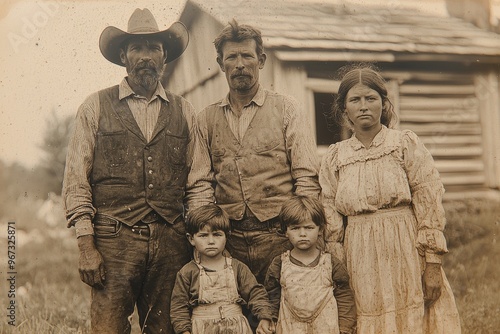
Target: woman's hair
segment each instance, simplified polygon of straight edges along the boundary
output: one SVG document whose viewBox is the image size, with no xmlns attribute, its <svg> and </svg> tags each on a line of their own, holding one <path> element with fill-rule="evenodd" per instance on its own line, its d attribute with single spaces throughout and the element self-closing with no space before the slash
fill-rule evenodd
<svg viewBox="0 0 500 334">
<path fill-rule="evenodd" d="M 241 42 L 248 39 L 253 39 L 256 43 L 256 52 L 259 57 L 263 52 L 263 43 L 261 31 L 248 25 L 239 25 L 237 21 L 233 17 L 233 19 L 221 32 L 214 41 L 214 43 L 217 53 L 218 58 L 222 59 L 223 54 L 222 50 L 225 42 L 229 41 L 234 42 Z"/>
<path fill-rule="evenodd" d="M 358 84 L 364 85 L 378 92 L 382 100 L 382 113 L 380 121 L 384 125 L 390 128 L 397 122 L 397 116 L 394 111 L 394 107 L 389 99 L 385 81 L 377 69 L 372 65 L 363 63 L 359 64 L 349 65 L 340 69 L 338 73 L 345 73 L 342 77 L 338 93 L 332 108 L 332 114 L 327 117 L 330 122 L 333 121 L 341 125 L 346 126 L 352 129 L 352 124 L 345 111 L 346 107 L 346 97 L 351 88 L 352 88 Z"/>
<path fill-rule="evenodd" d="M 208 226 L 212 231 L 219 230 L 223 231 L 227 236 L 230 232 L 230 221 L 228 216 L 226 212 L 218 206 L 214 204 L 209 204 L 189 211 L 188 218 L 186 224 L 186 231 L 191 235 L 195 234 L 205 227 Z"/>
<path fill-rule="evenodd" d="M 326 219 L 323 206 L 319 200 L 310 197 L 302 196 L 295 196 L 284 202 L 279 215 L 282 231 L 285 232 L 287 227 L 300 224 L 303 221 L 311 219 L 321 230 L 326 224 Z"/>
</svg>

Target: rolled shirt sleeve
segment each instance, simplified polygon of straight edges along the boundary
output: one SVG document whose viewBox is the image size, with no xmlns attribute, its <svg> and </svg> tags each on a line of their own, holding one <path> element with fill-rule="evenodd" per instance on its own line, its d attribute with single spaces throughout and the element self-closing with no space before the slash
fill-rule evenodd
<svg viewBox="0 0 500 334">
<path fill-rule="evenodd" d="M 92 203 L 92 191 L 89 179 L 93 163 L 95 142 L 95 138 L 98 126 L 99 112 L 99 97 L 98 93 L 94 93 L 85 100 L 78 110 L 69 142 L 64 175 L 62 192 L 68 227 L 75 225 L 78 222 L 79 229 L 85 230 L 85 234 L 93 234 L 91 222 L 96 211 Z"/>
<path fill-rule="evenodd" d="M 319 174 L 319 181 L 321 188 L 321 195 L 320 197 L 324 207 L 327 222 L 324 233 L 324 238 L 326 246 L 326 251 L 332 254 L 338 258 L 344 261 L 345 257 L 344 251 L 341 243 L 344 235 L 343 216 L 336 210 L 335 199 L 337 191 L 338 181 L 338 171 L 336 166 L 337 152 L 337 145 L 331 145 L 323 158 Z"/>
<path fill-rule="evenodd" d="M 188 211 L 215 202 L 213 183 L 215 182 L 214 177 L 214 173 L 212 169 L 212 164 L 210 155 L 206 117 L 206 113 L 202 112 L 197 116 L 196 123 L 196 143 L 194 147 L 193 162 L 188 178 L 186 200 L 187 198 Z"/>
<path fill-rule="evenodd" d="M 306 113 L 298 108 L 298 102 L 288 96 L 284 98 L 285 107 L 284 120 L 286 148 L 288 157 L 291 163 L 291 173 L 292 177 L 295 181 L 295 193 L 298 195 L 308 196 L 318 198 L 320 190 L 318 180 L 319 158 L 314 138 L 314 133 L 306 117 Z"/>
</svg>

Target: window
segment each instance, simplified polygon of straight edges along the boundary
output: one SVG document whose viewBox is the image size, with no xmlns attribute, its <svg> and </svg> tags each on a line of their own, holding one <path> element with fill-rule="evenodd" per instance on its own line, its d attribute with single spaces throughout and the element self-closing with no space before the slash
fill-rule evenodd
<svg viewBox="0 0 500 334">
<path fill-rule="evenodd" d="M 327 119 L 326 115 L 330 115 L 331 113 L 333 102 L 335 98 L 335 94 L 327 93 L 314 93 L 315 113 L 316 135 L 316 141 L 318 146 L 324 145 L 328 146 L 341 140 L 341 127 L 337 124 L 333 123 Z"/>
</svg>

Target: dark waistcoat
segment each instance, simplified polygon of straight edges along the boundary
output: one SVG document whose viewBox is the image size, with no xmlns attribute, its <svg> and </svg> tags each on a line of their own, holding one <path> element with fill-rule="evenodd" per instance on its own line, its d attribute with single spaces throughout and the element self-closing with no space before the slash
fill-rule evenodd
<svg viewBox="0 0 500 334">
<path fill-rule="evenodd" d="M 187 122 L 182 112 L 181 98 L 168 92 L 169 103 L 162 101 L 159 117 L 150 142 L 146 141 L 125 99 L 119 100 L 118 85 L 99 92 L 100 106 L 100 115 L 96 137 L 93 166 L 90 178 L 93 195 L 93 204 L 99 214 L 112 217 L 128 225 L 134 225 L 146 214 L 153 209 L 166 220 L 171 223 L 183 213 L 183 204 L 184 192 L 188 171 L 186 156 L 189 137 L 189 130 Z"/>
</svg>

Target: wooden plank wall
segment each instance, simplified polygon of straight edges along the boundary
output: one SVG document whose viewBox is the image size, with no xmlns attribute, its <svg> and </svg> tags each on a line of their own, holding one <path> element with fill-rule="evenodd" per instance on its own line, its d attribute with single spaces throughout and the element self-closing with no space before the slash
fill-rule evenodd
<svg viewBox="0 0 500 334">
<path fill-rule="evenodd" d="M 399 104 L 400 128 L 413 130 L 421 139 L 432 154 L 444 184 L 448 191 L 452 189 L 458 190 L 484 187 L 487 182 L 485 173 L 484 150 L 479 105 L 473 75 L 465 75 L 454 73 L 430 73 L 416 72 L 407 74 L 408 80 L 403 81 L 399 87 Z"/>
<path fill-rule="evenodd" d="M 189 26 L 190 42 L 184 54 L 173 64 L 167 66 L 167 78 L 163 81 L 168 89 L 175 93 L 183 96 L 194 105 L 197 110 L 199 110 L 221 98 L 227 91 L 227 84 L 224 75 L 221 71 L 216 61 L 216 52 L 213 42 L 216 37 L 220 32 L 223 26 L 215 21 L 213 18 L 204 12 L 197 10 Z"/>
</svg>

